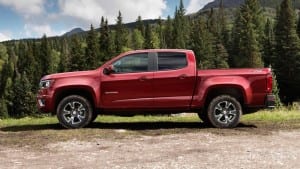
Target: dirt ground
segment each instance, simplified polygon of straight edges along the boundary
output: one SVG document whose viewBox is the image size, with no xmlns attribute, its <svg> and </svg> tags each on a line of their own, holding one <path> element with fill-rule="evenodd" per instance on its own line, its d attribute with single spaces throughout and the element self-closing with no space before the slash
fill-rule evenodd
<svg viewBox="0 0 300 169">
<path fill-rule="evenodd" d="M 17 169 L 22 168 L 39 169 L 43 168 L 56 169 L 95 169 L 93 168 L 122 169 L 188 169 L 211 168 L 215 169 L 222 168 L 254 169 L 261 168 L 267 169 L 300 168 L 300 129 L 272 129 L 272 127 L 265 127 L 261 126 L 255 127 L 239 127 L 235 129 L 229 129 L 193 128 L 189 126 L 186 128 L 160 128 L 163 126 L 159 126 L 155 129 L 133 130 L 126 127 L 103 129 L 104 128 L 80 129 L 78 133 L 87 131 L 85 138 L 77 137 L 62 140 L 49 137 L 45 137 L 45 133 L 41 133 L 41 130 L 35 131 L 17 131 L 9 132 L 4 130 L 0 131 L 0 160 L 0 169 Z M 55 133 L 61 133 L 55 136 L 60 137 L 74 131 L 70 130 L 61 130 L 53 131 L 49 129 L 41 129 L 48 134 Z M 15 135 L 20 137 L 16 144 L 6 144 L 3 140 L 12 136 L 10 135 Z M 29 139 L 34 140 L 32 143 L 25 144 L 21 144 L 22 136 L 27 143 Z M 40 134 L 33 135 L 32 132 L 39 132 Z"/>
</svg>

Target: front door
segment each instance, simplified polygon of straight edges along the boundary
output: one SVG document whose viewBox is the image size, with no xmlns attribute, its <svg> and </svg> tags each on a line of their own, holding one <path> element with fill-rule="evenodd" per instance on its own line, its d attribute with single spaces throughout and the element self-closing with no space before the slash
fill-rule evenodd
<svg viewBox="0 0 300 169">
<path fill-rule="evenodd" d="M 153 103 L 152 93 L 153 91 L 152 83 L 153 77 L 153 73 L 150 68 L 151 63 L 149 58 L 148 53 L 137 53 L 133 54 L 130 54 L 119 59 L 112 64 L 114 72 L 108 75 L 103 75 L 101 82 L 101 97 L 104 109 L 128 109 L 145 108 L 151 106 Z"/>
</svg>

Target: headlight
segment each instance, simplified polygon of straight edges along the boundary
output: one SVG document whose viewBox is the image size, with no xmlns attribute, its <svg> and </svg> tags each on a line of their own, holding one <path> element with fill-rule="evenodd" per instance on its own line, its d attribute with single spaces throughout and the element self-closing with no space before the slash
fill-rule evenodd
<svg viewBox="0 0 300 169">
<path fill-rule="evenodd" d="M 44 80 L 40 81 L 39 87 L 41 88 L 39 89 L 43 89 L 48 88 L 52 85 L 53 81 L 54 80 Z"/>
</svg>

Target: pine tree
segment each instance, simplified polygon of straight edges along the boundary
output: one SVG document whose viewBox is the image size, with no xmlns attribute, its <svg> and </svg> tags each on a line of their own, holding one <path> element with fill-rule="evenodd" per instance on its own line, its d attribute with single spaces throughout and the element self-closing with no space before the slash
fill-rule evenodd
<svg viewBox="0 0 300 169">
<path fill-rule="evenodd" d="M 70 64 L 69 68 L 70 68 L 71 71 L 75 71 L 84 70 L 85 67 L 86 69 L 86 61 L 84 57 L 83 51 L 80 40 L 79 39 L 77 36 L 74 36 L 72 39 L 70 55 L 71 55 Z"/>
<path fill-rule="evenodd" d="M 51 56 L 50 54 L 51 58 L 51 63 L 49 68 L 49 72 L 52 73 L 57 73 L 59 70 L 59 64 L 61 60 L 61 53 L 58 51 L 54 49 L 51 50 Z"/>
<path fill-rule="evenodd" d="M 173 33 L 172 35 L 173 29 L 173 21 L 172 21 L 170 16 L 168 16 L 167 19 L 165 28 L 163 32 L 164 32 L 164 37 L 166 46 L 164 47 L 168 48 L 172 48 L 173 38 Z"/>
<path fill-rule="evenodd" d="M 7 51 L 5 46 L 1 44 L 0 45 L 0 119 L 7 118 L 8 116 L 7 102 L 5 92 L 7 80 L 8 76 L 10 76 L 9 63 Z"/>
<path fill-rule="evenodd" d="M 104 17 L 101 18 L 100 31 L 100 37 L 99 42 L 100 58 L 101 64 L 108 60 L 112 56 L 115 54 L 115 51 L 112 50 L 112 41 L 113 41 L 108 25 L 108 21 L 106 18 L 104 21 Z"/>
<path fill-rule="evenodd" d="M 212 67 L 209 68 L 229 68 L 228 61 L 228 54 L 226 49 L 223 45 L 220 40 L 215 40 L 215 39 L 211 42 L 213 42 L 213 46 L 212 49 L 213 53 L 213 57 L 212 61 L 213 61 Z"/>
<path fill-rule="evenodd" d="M 230 48 L 230 40 L 231 42 L 230 35 L 230 30 L 228 26 L 229 25 L 228 22 L 224 8 L 223 0 L 221 0 L 219 5 L 218 20 L 218 26 L 219 38 L 220 38 L 223 45 L 226 49 L 228 52 Z"/>
<path fill-rule="evenodd" d="M 70 63 L 70 57 L 69 46 L 66 38 L 63 38 L 61 41 L 61 45 L 60 54 L 61 52 L 59 67 L 58 72 L 64 72 L 69 71 L 68 65 L 69 67 Z"/>
<path fill-rule="evenodd" d="M 23 64 L 25 65 L 22 65 L 23 69 L 21 70 L 19 66 L 19 71 L 27 72 L 26 73 L 27 75 L 29 80 L 35 84 L 37 84 L 35 78 L 36 80 L 36 74 L 35 72 L 37 67 L 34 67 L 39 63 L 37 63 L 33 54 L 33 42 L 27 42 L 27 50 L 25 51 L 25 55 L 23 59 Z M 18 62 L 20 62 L 21 59 L 19 58 Z"/>
<path fill-rule="evenodd" d="M 157 30 L 156 31 L 158 35 L 160 45 L 159 48 L 165 48 L 167 47 L 166 42 L 164 35 L 163 22 L 161 18 L 162 17 L 159 17 L 158 22 Z"/>
<path fill-rule="evenodd" d="M 271 65 L 275 66 L 274 65 L 275 53 L 275 39 L 274 35 L 273 26 L 270 20 L 271 19 L 267 19 L 267 21 L 265 27 L 265 31 L 263 47 L 263 54 L 264 66 L 267 67 Z"/>
<path fill-rule="evenodd" d="M 13 111 L 14 105 L 13 107 L 14 96 L 15 94 L 13 89 L 14 85 L 14 83 L 12 79 L 14 77 L 10 77 L 8 78 L 7 78 L 5 87 L 4 91 L 5 90 L 3 97 L 3 98 L 5 101 L 7 112 L 9 116 L 13 116 Z"/>
<path fill-rule="evenodd" d="M 9 117 L 7 106 L 6 102 L 4 98 L 0 98 L 0 119 L 4 119 Z"/>
<path fill-rule="evenodd" d="M 300 11 L 298 14 L 298 20 L 297 29 L 297 33 L 300 39 Z"/>
<path fill-rule="evenodd" d="M 227 68 L 229 67 L 228 62 L 228 53 L 226 49 L 223 44 L 222 39 L 222 35 L 220 27 L 220 21 L 222 20 L 217 20 L 217 15 L 215 14 L 213 9 L 211 9 L 207 22 L 207 27 L 211 34 L 212 35 L 210 40 L 212 45 L 212 57 L 210 60 L 210 64 L 208 65 L 212 65 L 208 68 Z"/>
<path fill-rule="evenodd" d="M 186 48 L 187 44 L 187 36 L 189 33 L 188 34 L 187 24 L 188 24 L 185 17 L 185 9 L 182 0 L 180 0 L 179 10 L 176 6 L 174 21 L 173 22 L 172 38 L 173 36 L 172 44 L 171 48 Z"/>
<path fill-rule="evenodd" d="M 1 44 L 0 45 L 0 72 L 2 69 L 2 67 L 5 62 L 7 62 L 8 58 L 7 50 L 5 46 Z"/>
<path fill-rule="evenodd" d="M 123 52 L 125 47 L 126 47 L 127 40 L 126 36 L 127 37 L 125 28 L 124 28 L 122 16 L 121 12 L 119 10 L 119 14 L 117 18 L 116 32 L 115 41 L 116 53 L 118 54 Z"/>
<path fill-rule="evenodd" d="M 131 42 L 132 46 L 131 44 L 131 48 L 136 50 L 137 49 L 143 49 L 144 42 L 145 40 L 140 30 L 136 29 L 134 29 L 132 33 Z"/>
<path fill-rule="evenodd" d="M 90 28 L 90 32 L 89 30 L 86 42 L 87 40 L 87 45 L 85 53 L 86 59 L 86 65 L 85 69 L 94 69 L 98 67 L 99 66 L 98 63 L 100 62 L 100 58 L 98 57 L 99 49 L 97 43 L 97 35 L 92 24 L 91 24 Z"/>
<path fill-rule="evenodd" d="M 277 76 L 280 89 L 281 96 L 285 97 L 287 99 L 282 101 L 286 103 L 291 103 L 295 98 L 299 96 L 300 92 L 300 75 L 299 77 L 300 71 L 300 41 L 298 36 L 296 32 L 296 19 L 295 12 L 293 8 L 290 0 L 284 0 L 281 4 L 278 12 L 277 13 L 276 24 L 275 29 L 276 53 L 275 72 Z"/>
<path fill-rule="evenodd" d="M 211 8 L 207 21 L 207 26 L 209 30 L 213 35 L 218 36 L 219 32 L 220 32 L 218 22 L 217 24 L 217 20 L 216 16 L 217 17 L 215 13 L 213 8 Z"/>
<path fill-rule="evenodd" d="M 156 31 L 152 31 L 152 44 L 154 49 L 156 49 L 160 48 L 160 41 L 158 33 Z"/>
<path fill-rule="evenodd" d="M 19 71 L 23 72 L 25 69 L 25 68 L 27 65 L 26 60 L 27 62 L 26 53 L 28 49 L 27 45 L 25 41 L 21 40 L 18 45 L 18 48 L 16 48 L 17 50 L 16 52 L 18 57 L 17 68 L 18 66 L 18 71 Z"/>
<path fill-rule="evenodd" d="M 153 43 L 152 30 L 150 24 L 147 24 L 146 26 L 145 35 L 144 48 L 147 49 L 153 49 L 154 47 Z"/>
<path fill-rule="evenodd" d="M 246 0 L 242 6 L 237 14 L 234 25 L 233 40 L 233 47 L 234 47 L 232 51 L 233 57 L 231 61 L 234 67 L 250 67 L 254 68 L 259 67 L 263 67 L 262 57 L 261 52 L 260 37 L 261 39 L 261 22 L 260 24 L 261 16 L 261 9 L 258 0 Z"/>
<path fill-rule="evenodd" d="M 142 20 L 142 17 L 140 16 L 139 15 L 136 21 L 137 22 L 136 26 L 136 30 L 137 28 L 141 33 L 144 38 L 145 36 L 145 28 L 144 24 Z"/>
<path fill-rule="evenodd" d="M 272 88 L 272 92 L 275 96 L 275 106 L 276 108 L 280 108 L 282 105 L 281 100 L 279 94 L 280 90 L 279 89 L 276 75 L 274 71 L 273 70 L 272 68 L 272 74 L 273 80 L 272 85 L 273 83 Z"/>
<path fill-rule="evenodd" d="M 0 99 L 2 96 L 5 100 L 9 93 L 10 93 L 8 88 L 10 88 L 9 84 L 10 86 L 9 78 L 11 82 L 11 80 L 14 76 L 16 72 L 16 69 L 17 59 L 12 48 L 10 48 L 8 52 L 9 57 L 8 59 L 3 66 L 3 69 L 1 71 L 0 76 L 1 74 L 0 89 Z"/>
<path fill-rule="evenodd" d="M 213 50 L 211 39 L 212 39 L 212 35 L 209 31 L 205 20 L 203 17 L 200 17 L 199 19 L 194 22 L 192 26 L 191 39 L 191 49 L 195 52 L 197 64 L 197 68 L 198 67 L 202 69 L 206 69 L 214 67 L 213 58 L 213 53 L 212 48 Z"/>
<path fill-rule="evenodd" d="M 42 63 L 41 59 L 42 60 L 40 56 L 41 56 L 40 43 L 37 43 L 35 40 L 34 43 L 32 45 L 32 52 L 36 62 L 34 66 L 35 67 L 34 76 L 34 84 L 38 84 L 40 80 L 44 74 L 43 73 Z M 37 88 L 35 89 L 37 89 L 38 86 L 34 86 L 36 85 L 32 86 Z M 12 52 L 11 51 L 13 57 L 14 54 L 12 50 Z"/>
<path fill-rule="evenodd" d="M 51 62 L 51 50 L 49 45 L 48 40 L 46 35 L 45 34 L 42 38 L 41 42 L 40 53 L 40 61 L 39 65 L 40 63 L 42 70 L 42 75 L 45 75 L 50 73 L 49 69 Z"/>
<path fill-rule="evenodd" d="M 23 117 L 25 116 L 34 114 L 36 112 L 35 95 L 32 93 L 31 88 L 31 84 L 28 80 L 25 72 L 21 75 L 17 75 L 17 76 L 14 82 L 15 82 L 13 86 L 14 97 L 13 98 L 13 110 L 14 116 L 19 117 Z"/>
</svg>

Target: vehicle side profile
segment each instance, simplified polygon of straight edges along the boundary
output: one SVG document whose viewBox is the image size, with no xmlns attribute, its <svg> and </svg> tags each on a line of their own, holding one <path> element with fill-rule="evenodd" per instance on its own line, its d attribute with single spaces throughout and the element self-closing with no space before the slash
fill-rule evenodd
<svg viewBox="0 0 300 169">
<path fill-rule="evenodd" d="M 196 65 L 196 59 L 193 51 L 182 49 L 151 49 L 126 52 L 110 60 L 96 70 L 61 73 L 48 75 L 42 78 L 40 84 L 40 88 L 37 98 L 39 109 L 44 112 L 51 112 L 56 114 L 61 125 L 67 128 L 79 128 L 84 127 L 94 121 L 98 114 L 105 114 L 127 116 L 138 114 L 156 114 L 188 112 L 197 112 L 204 123 L 220 128 L 232 128 L 238 125 L 241 115 L 261 108 L 274 107 L 274 95 L 272 95 L 272 76 L 270 68 L 244 69 L 225 69 L 197 70 Z"/>
</svg>

